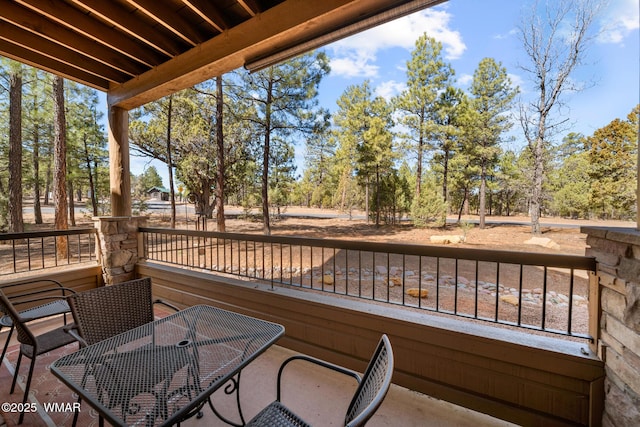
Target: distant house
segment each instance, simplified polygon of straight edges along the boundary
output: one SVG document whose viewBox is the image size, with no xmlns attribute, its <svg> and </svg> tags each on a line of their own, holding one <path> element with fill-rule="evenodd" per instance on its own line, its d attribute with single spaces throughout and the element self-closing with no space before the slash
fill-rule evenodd
<svg viewBox="0 0 640 427">
<path fill-rule="evenodd" d="M 155 200 L 168 201 L 169 199 L 169 194 L 170 196 L 169 190 L 163 187 L 153 187 L 148 190 L 147 189 L 147 194 L 151 200 Z"/>
</svg>

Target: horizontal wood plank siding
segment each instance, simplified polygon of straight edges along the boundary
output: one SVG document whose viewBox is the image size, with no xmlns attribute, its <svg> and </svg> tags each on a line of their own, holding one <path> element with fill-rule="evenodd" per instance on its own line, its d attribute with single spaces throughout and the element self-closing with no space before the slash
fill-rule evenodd
<svg viewBox="0 0 640 427">
<path fill-rule="evenodd" d="M 179 305 L 209 304 L 284 324 L 287 333 L 277 344 L 362 371 L 381 333 L 388 333 L 393 346 L 396 362 L 394 382 L 405 387 L 516 423 L 529 426 L 597 425 L 601 417 L 601 384 L 604 373 L 602 362 L 594 356 L 582 354 L 589 349 L 587 344 L 511 331 L 490 326 L 347 298 L 277 287 L 273 290 L 267 285 L 227 278 L 208 273 L 187 270 L 147 262 L 136 265 L 138 276 L 151 276 L 154 286 L 154 296 L 169 300 Z"/>
<path fill-rule="evenodd" d="M 46 271 L 41 271 L 5 276 L 0 281 L 0 285 L 4 284 L 17 283 L 24 281 L 30 281 L 42 279 L 49 279 L 56 280 L 66 287 L 73 289 L 77 292 L 88 290 L 102 285 L 102 278 L 101 267 L 96 264 L 89 264 L 87 265 L 78 265 L 53 268 Z"/>
</svg>

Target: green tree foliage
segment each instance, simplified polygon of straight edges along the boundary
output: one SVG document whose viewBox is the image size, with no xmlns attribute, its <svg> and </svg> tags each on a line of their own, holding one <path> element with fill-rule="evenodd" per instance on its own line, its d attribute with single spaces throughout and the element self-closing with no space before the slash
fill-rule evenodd
<svg viewBox="0 0 640 427">
<path fill-rule="evenodd" d="M 407 62 L 407 89 L 397 97 L 396 102 L 401 114 L 400 123 L 408 129 L 408 134 L 404 137 L 408 143 L 408 152 L 416 154 L 416 186 L 415 191 L 416 197 L 420 196 L 423 168 L 428 152 L 434 146 L 433 142 L 448 131 L 440 128 L 446 123 L 446 118 L 441 117 L 441 111 L 437 102 L 440 95 L 450 82 L 454 74 L 452 67 L 444 61 L 441 55 L 442 49 L 442 44 L 425 34 L 419 37 L 411 54 L 411 60 Z M 447 145 L 449 140 L 445 137 L 441 140 L 443 145 Z"/>
<path fill-rule="evenodd" d="M 549 180 L 553 197 L 549 205 L 551 214 L 574 218 L 588 218 L 591 207 L 590 195 L 591 187 L 591 167 L 586 138 L 580 134 L 570 133 L 563 139 L 563 143 L 556 150 L 557 154 L 553 169 L 549 173 Z"/>
<path fill-rule="evenodd" d="M 592 136 L 588 138 L 587 143 L 589 147 L 589 160 L 592 166 L 590 176 L 592 180 L 591 186 L 590 201 L 598 217 L 606 219 L 615 218 L 613 219 L 629 218 L 636 200 L 636 184 L 635 175 L 637 170 L 638 136 L 638 116 L 640 112 L 640 104 L 633 109 L 626 120 L 616 119 L 603 128 L 596 130 Z"/>
<path fill-rule="evenodd" d="M 329 117 L 328 113 L 322 116 L 322 125 L 317 127 L 317 129 L 306 141 L 305 164 L 305 170 L 302 182 L 305 186 L 305 190 L 299 189 L 307 195 L 301 194 L 305 205 L 310 206 L 323 207 L 327 208 L 332 207 L 332 197 L 335 191 L 331 174 L 334 167 L 337 142 L 335 136 L 328 132 Z"/>
<path fill-rule="evenodd" d="M 95 90 L 68 81 L 66 96 L 68 113 L 67 120 L 68 145 L 67 149 L 69 165 L 68 181 L 73 183 L 78 201 L 82 199 L 82 194 L 88 194 L 91 205 L 92 216 L 98 216 L 104 209 L 104 201 L 109 197 L 109 175 L 108 164 L 107 139 L 104 128 L 100 123 L 103 115 L 100 109 L 98 96 Z"/>
<path fill-rule="evenodd" d="M 437 108 L 435 122 L 438 126 L 437 138 L 433 145 L 434 154 L 432 160 L 432 168 L 441 173 L 442 193 L 445 202 L 449 202 L 449 187 L 451 163 L 460 148 L 460 138 L 463 131 L 463 125 L 462 104 L 468 98 L 462 90 L 449 86 L 439 95 L 436 106 Z"/>
<path fill-rule="evenodd" d="M 434 175 L 430 173 L 423 183 L 424 189 L 421 193 L 419 198 L 414 198 L 411 207 L 411 217 L 414 224 L 418 227 L 436 226 L 440 227 L 445 225 L 446 221 L 447 207 Z"/>
<path fill-rule="evenodd" d="M 369 205 L 374 209 L 370 212 L 376 225 L 380 225 L 381 215 L 383 208 L 383 188 L 382 183 L 386 178 L 394 173 L 394 167 L 393 135 L 391 131 L 393 124 L 390 105 L 381 97 L 373 97 L 369 81 L 365 81 L 362 85 L 348 87 L 338 101 L 339 110 L 334 117 L 342 158 L 341 166 L 344 172 L 342 185 L 347 185 L 355 172 L 359 184 L 365 191 L 367 218 L 370 214 Z"/>
</svg>

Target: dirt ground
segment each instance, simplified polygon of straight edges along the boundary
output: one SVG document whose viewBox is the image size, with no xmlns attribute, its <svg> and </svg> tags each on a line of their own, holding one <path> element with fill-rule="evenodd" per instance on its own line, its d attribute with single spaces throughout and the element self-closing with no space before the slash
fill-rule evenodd
<svg viewBox="0 0 640 427">
<path fill-rule="evenodd" d="M 406 262 L 378 256 L 371 260 L 358 251 L 343 251 L 325 254 L 301 249 L 294 260 L 286 260 L 294 255 L 268 254 L 265 259 L 278 260 L 272 265 L 259 265 L 263 275 L 283 275 L 303 289 L 325 291 L 368 298 L 374 301 L 391 302 L 421 309 L 454 313 L 468 317 L 491 319 L 566 331 L 568 327 L 575 333 L 588 333 L 588 282 L 586 272 L 576 272 L 572 281 L 570 272 L 550 269 L 545 282 L 542 268 L 525 266 L 523 271 L 519 266 L 490 263 L 478 265 L 471 261 L 461 261 L 454 266 L 453 261 L 430 258 L 423 260 L 412 259 Z M 551 248 L 526 243 L 532 236 L 527 217 L 488 217 L 489 224 L 482 230 L 476 225 L 466 231 L 454 223 L 442 228 L 415 228 L 408 224 L 378 227 L 365 221 L 362 213 L 354 213 L 355 219 L 349 219 L 341 212 L 289 207 L 284 218 L 272 220 L 272 235 L 408 244 L 431 245 L 431 236 L 465 236 L 465 242 L 447 245 L 452 247 L 560 254 L 585 255 L 586 235 L 580 232 L 580 226 L 635 226 L 630 222 L 577 221 L 558 218 L 543 218 L 542 237 L 550 239 L 556 246 Z M 228 207 L 227 232 L 238 233 L 262 234 L 262 223 L 257 212 L 251 218 L 240 218 L 240 208 Z M 168 227 L 167 213 L 149 215 L 148 226 Z M 196 219 L 179 216 L 177 228 L 196 229 Z M 428 292 L 428 297 L 408 296 L 407 290 L 413 286 Z M 248 271 L 259 267 L 237 264 L 238 273 L 249 275 Z M 90 218 L 80 217 L 78 225 L 92 226 Z M 203 258 L 217 259 L 207 251 L 221 251 L 209 246 Z M 229 271 L 229 266 L 211 266 L 206 267 L 219 271 Z M 208 220 L 208 231 L 216 231 L 215 220 Z M 300 266 L 293 271 L 286 272 L 287 265 Z M 326 273 L 332 276 L 331 284 L 324 282 Z M 29 229 L 47 229 L 47 224 Z M 385 264 L 391 271 L 380 272 Z M 471 216 L 464 220 L 478 220 Z M 273 247 L 261 250 L 273 251 Z"/>
</svg>

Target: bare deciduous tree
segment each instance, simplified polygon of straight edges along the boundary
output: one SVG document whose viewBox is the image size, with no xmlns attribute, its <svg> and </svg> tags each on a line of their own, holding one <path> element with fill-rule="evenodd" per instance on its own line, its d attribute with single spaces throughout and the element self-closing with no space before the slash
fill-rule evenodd
<svg viewBox="0 0 640 427">
<path fill-rule="evenodd" d="M 530 210 L 533 234 L 540 234 L 540 217 L 542 205 L 546 157 L 551 139 L 567 121 L 557 114 L 558 107 L 562 106 L 561 96 L 566 92 L 580 90 L 579 86 L 570 80 L 570 76 L 577 66 L 581 65 L 586 54 L 586 49 L 595 36 L 590 29 L 603 4 L 602 0 L 562 0 L 551 2 L 545 2 L 542 8 L 536 0 L 529 16 L 524 17 L 519 29 L 519 34 L 530 63 L 520 66 L 528 74 L 537 95 L 530 103 L 520 103 L 520 120 L 533 160 L 533 174 Z"/>
</svg>

